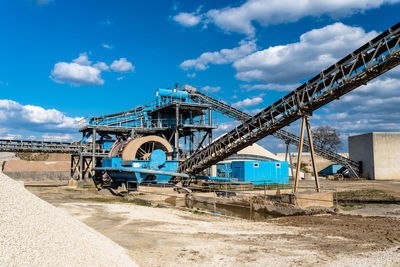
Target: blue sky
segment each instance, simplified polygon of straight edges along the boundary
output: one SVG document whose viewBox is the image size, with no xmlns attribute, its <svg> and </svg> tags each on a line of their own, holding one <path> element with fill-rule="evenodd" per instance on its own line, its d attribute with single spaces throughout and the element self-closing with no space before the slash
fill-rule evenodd
<svg viewBox="0 0 400 267">
<path fill-rule="evenodd" d="M 84 117 L 122 111 L 153 100 L 155 89 L 171 87 L 176 83 L 199 86 L 252 114 L 274 102 L 309 77 L 314 75 L 376 35 L 399 21 L 400 0 L 296 1 L 280 0 L 213 1 L 126 1 L 22 0 L 0 2 L 0 59 L 0 136 L 14 136 L 71 139 L 77 138 L 77 121 Z M 395 69 L 372 83 L 327 106 L 313 116 L 312 125 L 330 125 L 341 131 L 344 142 L 348 135 L 374 131 L 400 131 L 400 92 L 400 71 Z M 282 144 L 271 138 L 267 138 L 259 143 L 275 152 L 282 150 Z M 220 134 L 235 124 L 221 117 Z M 298 124 L 294 124 L 286 129 L 297 134 L 299 130 Z M 342 150 L 347 150 L 346 143 Z"/>
</svg>

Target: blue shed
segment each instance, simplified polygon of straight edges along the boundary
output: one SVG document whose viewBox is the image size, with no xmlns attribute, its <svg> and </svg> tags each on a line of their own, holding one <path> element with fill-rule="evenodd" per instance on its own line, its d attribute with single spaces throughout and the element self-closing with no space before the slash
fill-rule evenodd
<svg viewBox="0 0 400 267">
<path fill-rule="evenodd" d="M 231 165 L 232 169 L 232 173 L 231 176 L 238 179 L 239 181 L 250 182 L 254 184 L 275 184 L 273 183 L 282 184 L 289 184 L 289 165 L 287 161 L 232 161 Z"/>
</svg>

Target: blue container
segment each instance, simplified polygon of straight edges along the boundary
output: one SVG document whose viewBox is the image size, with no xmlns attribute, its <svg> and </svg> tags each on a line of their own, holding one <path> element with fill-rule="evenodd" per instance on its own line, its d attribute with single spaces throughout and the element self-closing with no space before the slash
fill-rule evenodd
<svg viewBox="0 0 400 267">
<path fill-rule="evenodd" d="M 329 166 L 319 172 L 319 174 L 324 175 L 333 175 L 337 173 L 343 166 L 339 164 L 333 164 Z"/>
<path fill-rule="evenodd" d="M 184 91 L 167 89 L 159 89 L 156 91 L 157 105 L 161 105 L 170 103 L 174 101 L 185 102 L 187 101 L 188 97 L 188 92 Z"/>
<path fill-rule="evenodd" d="M 232 173 L 231 177 L 236 178 L 240 181 L 247 182 L 251 182 L 254 184 L 289 184 L 289 165 L 287 161 L 234 161 L 230 164 L 232 165 Z"/>
</svg>

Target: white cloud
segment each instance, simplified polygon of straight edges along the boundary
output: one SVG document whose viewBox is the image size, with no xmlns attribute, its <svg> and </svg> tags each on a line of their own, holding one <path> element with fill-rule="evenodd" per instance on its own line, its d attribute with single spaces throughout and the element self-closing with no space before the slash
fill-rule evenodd
<svg viewBox="0 0 400 267">
<path fill-rule="evenodd" d="M 105 26 L 109 26 L 113 24 L 113 22 L 109 20 L 102 20 L 104 21 L 99 21 L 100 24 Z"/>
<path fill-rule="evenodd" d="M 331 103 L 318 112 L 320 118 L 314 123 L 320 125 L 329 125 L 339 130 L 344 137 L 351 135 L 377 131 L 385 132 L 400 131 L 400 99 L 399 90 L 400 92 L 400 79 L 395 78 L 391 78 L 391 71 L 370 82 L 366 86 L 362 86 L 343 96 L 337 101 Z"/>
<path fill-rule="evenodd" d="M 112 49 L 112 46 L 104 43 L 103 42 L 102 46 L 107 49 Z"/>
<path fill-rule="evenodd" d="M 325 15 L 336 18 L 341 17 L 348 16 L 355 13 L 359 13 L 370 9 L 377 8 L 385 4 L 391 4 L 400 2 L 400 0 L 333 0 L 299 0 L 295 1 L 291 0 L 248 0 L 239 6 L 235 7 L 227 7 L 220 9 L 213 9 L 203 14 L 198 15 L 204 24 L 213 23 L 218 27 L 227 32 L 235 32 L 253 36 L 255 33 L 254 21 L 263 26 L 273 25 L 290 22 L 294 22 L 306 16 L 318 17 Z"/>
<path fill-rule="evenodd" d="M 51 73 L 51 78 L 58 83 L 68 83 L 76 85 L 100 85 L 104 84 L 104 80 L 100 76 L 101 72 L 99 69 L 89 66 L 82 65 L 75 63 L 60 62 L 55 64 L 54 68 Z"/>
<path fill-rule="evenodd" d="M 97 62 L 97 63 L 93 65 L 93 67 L 102 71 L 105 71 L 109 70 L 109 66 L 106 63 L 102 62 Z"/>
<path fill-rule="evenodd" d="M 81 53 L 78 58 L 74 59 L 72 62 L 76 63 L 80 65 L 88 66 L 91 65 L 92 62 L 90 61 L 89 60 L 86 52 L 82 53 Z"/>
<path fill-rule="evenodd" d="M 10 131 L 16 130 L 23 131 L 50 132 L 58 133 L 62 132 L 75 131 L 78 127 L 78 123 L 84 118 L 78 117 L 68 117 L 63 113 L 55 109 L 44 109 L 43 107 L 32 105 L 23 105 L 12 100 L 2 99 L 0 102 L 0 128 L 4 128 Z"/>
<path fill-rule="evenodd" d="M 221 49 L 220 51 L 210 52 L 206 52 L 197 57 L 199 58 L 186 60 L 180 64 L 180 67 L 185 70 L 191 69 L 200 70 L 204 70 L 208 68 L 210 64 L 227 64 L 239 59 L 255 51 L 256 47 L 255 40 L 245 41 L 244 40 L 239 43 L 239 46 L 232 49 Z"/>
<path fill-rule="evenodd" d="M 186 76 L 189 78 L 193 78 L 196 77 L 196 73 L 188 73 Z"/>
<path fill-rule="evenodd" d="M 256 108 L 258 109 L 249 110 L 248 114 L 249 112 L 249 114 L 254 116 L 255 115 L 262 111 L 264 108 Z"/>
<path fill-rule="evenodd" d="M 299 42 L 270 47 L 266 49 L 253 53 L 234 62 L 233 66 L 237 70 L 236 78 L 246 81 L 260 81 L 270 83 L 294 83 L 300 80 L 320 72 L 324 68 L 328 67 L 342 57 L 371 39 L 377 35 L 377 32 L 373 31 L 366 33 L 362 28 L 348 26 L 341 23 L 336 23 L 322 28 L 309 31 L 301 35 Z"/>
<path fill-rule="evenodd" d="M 292 91 L 297 88 L 300 84 L 299 83 L 291 84 L 282 84 L 270 83 L 268 84 L 257 84 L 249 85 L 251 84 L 246 84 L 239 86 L 242 88 L 247 90 L 245 91 L 260 90 L 268 90 L 284 92 L 285 91 Z"/>
<path fill-rule="evenodd" d="M 201 88 L 202 90 L 207 92 L 214 93 L 219 92 L 221 88 L 220 86 L 213 87 L 209 86 L 206 86 Z"/>
<path fill-rule="evenodd" d="M 247 98 L 243 100 L 237 102 L 233 104 L 233 107 L 238 108 L 243 108 L 248 107 L 255 106 L 263 102 L 263 99 L 259 96 L 252 98 Z"/>
<path fill-rule="evenodd" d="M 130 61 L 129 63 L 126 58 L 121 58 L 118 60 L 114 60 L 110 67 L 111 67 L 111 69 L 117 72 L 121 72 L 134 71 L 135 68 Z"/>
<path fill-rule="evenodd" d="M 124 79 L 126 77 L 124 76 L 120 76 L 122 77 L 118 77 L 117 80 L 120 81 Z"/>
<path fill-rule="evenodd" d="M 43 140 L 50 141 L 59 141 L 63 142 L 67 141 L 71 141 L 75 139 L 72 135 L 67 133 L 65 134 L 51 134 L 47 133 L 43 135 L 42 135 L 41 139 Z"/>
<path fill-rule="evenodd" d="M 181 25 L 185 27 L 191 27 L 195 26 L 201 22 L 202 16 L 198 15 L 195 14 L 197 13 L 192 13 L 180 12 L 180 13 L 174 16 L 173 19 L 173 20 L 177 22 Z"/>
<path fill-rule="evenodd" d="M 134 71 L 134 67 L 132 63 L 128 62 L 126 58 L 121 58 L 118 60 L 114 60 L 110 67 L 104 62 L 99 61 L 95 64 L 92 65 L 92 61 L 90 61 L 88 57 L 86 52 L 80 54 L 78 58 L 74 59 L 71 63 L 63 62 L 59 62 L 55 64 L 50 76 L 51 79 L 58 83 L 67 83 L 75 85 L 103 85 L 104 81 L 101 77 L 101 71 L 107 71 L 111 68 L 113 70 L 117 72 L 121 72 Z"/>
</svg>

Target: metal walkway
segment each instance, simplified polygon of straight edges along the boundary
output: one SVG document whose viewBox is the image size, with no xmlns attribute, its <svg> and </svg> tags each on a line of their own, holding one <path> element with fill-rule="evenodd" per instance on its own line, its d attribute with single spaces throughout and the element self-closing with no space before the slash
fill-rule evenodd
<svg viewBox="0 0 400 267">
<path fill-rule="evenodd" d="M 14 140 L 0 139 L 0 151 L 5 152 L 9 151 L 10 152 L 33 152 L 38 153 L 42 152 L 51 153 L 76 153 L 83 150 L 91 150 L 91 143 L 87 143 L 73 142 L 74 143 L 66 142 L 45 141 L 27 140 Z"/>
<path fill-rule="evenodd" d="M 209 145 L 197 151 L 179 166 L 179 171 L 193 175 L 197 174 L 222 160 L 269 135 L 274 133 L 305 115 L 311 115 L 313 111 L 317 110 L 323 106 L 377 77 L 400 64 L 400 23 L 398 23 L 364 45 L 348 55 L 306 82 L 284 97 L 241 124 Z"/>
<path fill-rule="evenodd" d="M 188 90 L 190 98 L 194 101 L 201 103 L 205 103 L 210 105 L 212 109 L 230 118 L 243 122 L 252 118 L 252 116 L 228 105 L 209 96 L 198 91 Z M 360 173 L 360 166 L 358 162 L 351 160 L 336 153 L 325 149 L 322 147 L 314 145 L 314 149 L 315 153 L 329 160 L 337 163 L 348 168 L 350 172 L 353 177 L 358 177 Z M 300 138 L 295 135 L 283 130 L 278 130 L 271 135 L 282 140 L 287 144 L 292 144 L 298 147 L 300 143 Z M 309 152 L 310 150 L 309 143 L 305 141 L 303 145 Z"/>
</svg>

